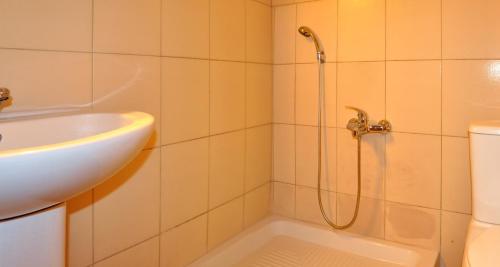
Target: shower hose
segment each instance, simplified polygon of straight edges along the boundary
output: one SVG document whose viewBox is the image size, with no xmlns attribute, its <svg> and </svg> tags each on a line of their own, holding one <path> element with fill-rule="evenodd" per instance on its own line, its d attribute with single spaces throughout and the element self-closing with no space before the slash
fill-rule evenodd
<svg viewBox="0 0 500 267">
<path fill-rule="evenodd" d="M 318 146 L 317 191 L 318 202 L 322 215 L 324 219 L 332 228 L 341 230 L 348 228 L 353 225 L 358 215 L 360 202 L 361 190 L 361 135 L 356 135 L 357 143 L 357 188 L 356 203 L 354 213 L 351 219 L 347 224 L 341 225 L 334 223 L 328 216 L 323 206 L 321 190 L 322 151 L 322 128 L 324 131 L 323 135 L 325 139 L 325 145 L 327 136 L 326 127 L 322 127 L 323 118 L 322 114 L 322 110 L 325 105 L 325 95 L 324 74 L 323 63 L 318 61 L 319 75 L 318 114 L 318 131 L 317 135 L 318 141 Z M 325 148 L 325 159 L 327 158 L 326 155 L 327 151 Z M 327 165 L 326 163 L 325 170 L 327 170 Z"/>
</svg>

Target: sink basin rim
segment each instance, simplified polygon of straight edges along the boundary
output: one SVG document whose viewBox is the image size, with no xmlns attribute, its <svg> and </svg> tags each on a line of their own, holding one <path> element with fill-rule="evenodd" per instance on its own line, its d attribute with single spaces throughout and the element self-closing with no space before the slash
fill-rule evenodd
<svg viewBox="0 0 500 267">
<path fill-rule="evenodd" d="M 130 121 L 130 122 L 123 125 L 115 129 L 84 137 L 79 138 L 72 140 L 37 146 L 9 149 L 0 152 L 0 159 L 6 157 L 10 157 L 18 155 L 30 154 L 74 147 L 96 142 L 107 139 L 126 134 L 129 132 L 149 124 L 152 125 L 155 119 L 149 114 L 142 112 L 137 112 L 120 113 L 106 113 L 102 112 L 90 113 L 85 113 L 85 116 L 89 114 L 96 115 L 107 115 L 112 114 L 117 116 L 124 117 Z M 70 114 L 72 115 L 56 116 L 49 116 L 38 118 L 33 118 L 33 120 L 42 120 L 46 118 L 79 116 L 84 114 Z M 9 120 L 9 123 L 16 121 L 14 120 Z M 31 120 L 30 118 L 25 121 Z"/>
</svg>

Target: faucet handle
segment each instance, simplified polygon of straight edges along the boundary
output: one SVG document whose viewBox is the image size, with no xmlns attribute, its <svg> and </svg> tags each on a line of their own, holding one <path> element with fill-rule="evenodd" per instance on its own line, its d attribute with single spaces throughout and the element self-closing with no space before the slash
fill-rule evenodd
<svg viewBox="0 0 500 267">
<path fill-rule="evenodd" d="M 355 107 L 351 106 L 346 106 L 347 109 L 349 109 L 353 110 L 357 112 L 357 116 L 360 122 L 365 123 L 367 123 L 368 120 L 368 116 L 366 112 L 365 111 Z"/>
</svg>

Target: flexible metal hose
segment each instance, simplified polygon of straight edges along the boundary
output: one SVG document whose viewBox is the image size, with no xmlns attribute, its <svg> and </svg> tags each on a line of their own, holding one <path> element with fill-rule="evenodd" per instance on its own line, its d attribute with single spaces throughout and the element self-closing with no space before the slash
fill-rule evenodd
<svg viewBox="0 0 500 267">
<path fill-rule="evenodd" d="M 318 154 L 317 187 L 317 194 L 319 205 L 322 215 L 324 219 L 332 228 L 342 230 L 340 229 L 345 229 L 353 225 L 358 215 L 360 202 L 361 192 L 361 137 L 360 135 L 356 137 L 357 141 L 357 187 L 356 204 L 353 217 L 351 219 L 348 223 L 344 225 L 340 225 L 336 224 L 330 220 L 324 209 L 322 200 L 321 191 L 322 150 L 322 133 L 321 135 L 323 117 L 322 114 L 322 108 L 325 104 L 325 94 L 324 75 L 323 64 L 318 60 L 319 74 L 318 115 Z M 325 130 L 324 135 L 325 141 L 327 137 L 326 132 L 326 127 L 324 127 Z M 328 167 L 326 162 L 325 170 Z M 325 147 L 325 154 L 327 151 Z"/>
</svg>

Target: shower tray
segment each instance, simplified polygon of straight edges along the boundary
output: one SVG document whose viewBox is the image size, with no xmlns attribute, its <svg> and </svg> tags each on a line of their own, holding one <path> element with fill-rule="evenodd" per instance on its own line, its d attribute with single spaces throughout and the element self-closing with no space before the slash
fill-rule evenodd
<svg viewBox="0 0 500 267">
<path fill-rule="evenodd" d="M 439 252 L 361 236 L 338 231 L 333 231 L 324 227 L 276 216 L 270 216 L 254 226 L 246 230 L 218 247 L 189 266 L 217 267 L 221 266 L 254 267 L 260 266 L 273 267 L 327 267 L 331 266 L 342 267 L 362 267 L 366 266 L 375 267 L 432 267 L 437 266 L 438 253 Z"/>
</svg>

